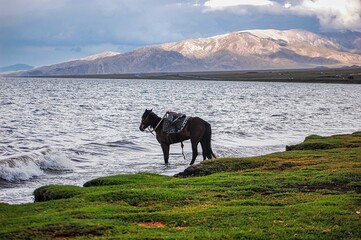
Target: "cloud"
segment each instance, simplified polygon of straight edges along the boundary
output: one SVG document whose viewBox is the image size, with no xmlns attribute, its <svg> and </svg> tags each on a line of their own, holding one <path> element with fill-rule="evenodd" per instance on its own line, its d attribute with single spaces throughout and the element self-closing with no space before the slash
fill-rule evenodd
<svg viewBox="0 0 361 240">
<path fill-rule="evenodd" d="M 180 40 L 188 38 L 214 35 L 220 32 L 230 30 L 218 24 L 224 20 L 217 21 L 210 16 L 201 14 L 202 8 L 193 6 L 194 0 L 184 0 L 181 5 L 179 0 L 157 0 L 153 1 L 145 0 L 79 0 L 75 1 L 67 0 L 32 0 L 30 5 L 28 0 L 0 0 L 0 65 L 8 65 L 19 62 L 29 61 L 29 64 L 38 65 L 42 63 L 48 64 L 98 53 L 102 51 L 119 51 L 126 52 L 142 46 Z M 36 58 L 24 55 L 35 54 Z M 63 48 L 63 52 L 55 50 Z"/>
<path fill-rule="evenodd" d="M 207 0 L 203 5 L 207 11 L 227 11 L 241 15 L 257 15 L 261 13 L 280 15 L 287 16 L 293 15 L 317 18 L 322 29 L 327 30 L 350 30 L 361 31 L 361 0 L 332 0 L 332 4 L 330 0 L 291 0 L 287 1 L 279 0 L 218 0 Z"/>
<path fill-rule="evenodd" d="M 271 1 L 267 0 L 209 0 L 204 3 L 205 8 L 206 7 L 212 9 L 224 9 L 229 7 L 242 6 L 246 5 L 247 6 L 262 6 L 271 5 L 275 4 Z"/>
<path fill-rule="evenodd" d="M 28 0 L 0 0 L 0 65 L 10 65 L 14 63 L 23 62 L 33 65 L 49 64 L 94 54 L 104 51 L 117 51 L 126 52 L 142 46 L 182 40 L 189 38 L 207 37 L 234 31 L 271 28 L 280 29 L 301 28 L 313 31 L 319 31 L 320 25 L 325 29 L 360 29 L 360 0 L 333 0 L 332 4 L 325 0 L 175 0 L 100 0 L 32 0 L 30 5 Z"/>
<path fill-rule="evenodd" d="M 318 18 L 320 22 L 321 27 L 327 30 L 333 29 L 340 30 L 352 30 L 361 31 L 361 0 L 332 0 L 332 4 L 329 0 L 304 0 L 298 3 L 294 4 L 289 2 L 284 5 L 290 11 L 296 14 L 313 16 Z"/>
</svg>

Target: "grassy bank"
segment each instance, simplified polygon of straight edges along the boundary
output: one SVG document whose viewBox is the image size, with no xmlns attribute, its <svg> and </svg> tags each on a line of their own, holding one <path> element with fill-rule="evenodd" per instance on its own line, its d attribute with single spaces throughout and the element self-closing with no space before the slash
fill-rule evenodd
<svg viewBox="0 0 361 240">
<path fill-rule="evenodd" d="M 268 82 L 289 82 L 312 83 L 326 83 L 349 84 L 361 84 L 361 68 L 339 68 L 335 69 L 321 69 L 275 70 L 235 71 L 221 71 L 199 72 L 186 72 L 152 73 L 141 73 L 119 74 L 105 74 L 83 75 L 71 75 L 49 76 L 38 76 L 48 78 L 54 77 L 65 78 L 85 78 L 108 79 L 153 79 L 160 80 L 158 79 L 169 80 L 202 80 L 225 81 L 245 81 Z"/>
<path fill-rule="evenodd" d="M 311 239 L 361 239 L 361 132 L 352 134 L 323 137 L 314 135 L 307 137 L 303 143 L 287 147 L 288 151 L 256 157 L 208 160 L 187 169 L 176 177 L 171 177 L 145 173 L 104 177 L 87 182 L 84 187 L 68 186 L 46 186 L 35 190 L 36 203 L 17 205 L 0 204 L 0 239 L 49 238 L 88 238 L 92 237 L 130 239 Z"/>
</svg>

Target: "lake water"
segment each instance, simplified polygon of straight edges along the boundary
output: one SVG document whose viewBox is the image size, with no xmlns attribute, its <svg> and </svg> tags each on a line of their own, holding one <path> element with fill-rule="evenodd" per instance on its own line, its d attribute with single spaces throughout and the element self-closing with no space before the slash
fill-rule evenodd
<svg viewBox="0 0 361 240">
<path fill-rule="evenodd" d="M 0 78 L 0 202 L 15 203 L 33 202 L 32 191 L 41 186 L 51 184 L 68 184 L 80 186 L 89 180 L 97 177 L 125 173 L 150 172 L 168 175 L 173 175 L 187 168 L 191 157 L 190 141 L 185 142 L 186 161 L 182 157 L 180 144 L 171 145 L 170 165 L 164 166 L 161 148 L 153 135 L 139 131 L 140 118 L 146 108 L 151 109 L 161 117 L 168 110 L 181 112 L 191 116 L 199 116 L 212 124 L 212 149 L 218 157 L 254 156 L 284 150 L 286 145 L 298 143 L 310 134 L 327 135 L 341 133 L 350 133 L 361 130 L 361 85 L 316 84 L 197 81 L 128 80 Z M 202 158 L 200 154 L 195 162 L 200 163 Z"/>
</svg>

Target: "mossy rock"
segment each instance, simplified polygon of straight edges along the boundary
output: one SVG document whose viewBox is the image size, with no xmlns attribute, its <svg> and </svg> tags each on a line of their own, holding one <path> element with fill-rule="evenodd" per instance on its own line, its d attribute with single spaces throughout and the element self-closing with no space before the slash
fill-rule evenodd
<svg viewBox="0 0 361 240">
<path fill-rule="evenodd" d="M 61 199 L 71 198 L 77 195 L 79 195 L 83 193 L 83 189 L 82 188 L 77 186 L 64 185 L 47 185 L 49 186 L 44 186 L 39 188 L 34 191 L 34 198 L 35 202 L 40 202 L 52 200 Z"/>
<path fill-rule="evenodd" d="M 319 135 L 313 134 L 314 135 L 307 136 L 305 139 L 305 141 L 318 139 L 322 139 L 326 138 Z"/>
<path fill-rule="evenodd" d="M 294 145 L 286 146 L 286 151 L 297 150 L 324 150 L 338 148 L 350 148 L 361 147 L 361 132 L 356 132 L 352 134 L 342 135 L 335 135 L 327 137 L 320 136 L 318 135 L 311 135 L 305 138 L 305 141 L 302 143 Z"/>
<path fill-rule="evenodd" d="M 297 150 L 322 150 L 335 148 L 338 146 L 334 144 L 324 143 L 309 143 L 305 142 L 305 143 L 298 144 L 296 145 L 286 146 L 286 151 Z"/>
<path fill-rule="evenodd" d="M 266 161 L 262 159 L 240 158 L 231 158 L 233 159 L 225 158 L 217 159 L 208 160 L 204 161 L 197 165 L 190 166 L 182 172 L 175 175 L 177 177 L 187 177 L 204 176 L 216 173 L 223 172 L 237 172 L 237 171 L 253 169 L 260 167 L 266 164 Z"/>
<path fill-rule="evenodd" d="M 164 176 L 151 173 L 139 173 L 135 174 L 127 174 L 111 176 L 107 177 L 103 177 L 91 180 L 87 182 L 82 186 L 87 187 L 104 186 L 119 185 L 124 185 L 137 184 L 140 182 L 144 182 L 145 186 L 146 185 L 157 183 L 160 181 L 167 180 L 171 177 L 167 176 Z"/>
</svg>

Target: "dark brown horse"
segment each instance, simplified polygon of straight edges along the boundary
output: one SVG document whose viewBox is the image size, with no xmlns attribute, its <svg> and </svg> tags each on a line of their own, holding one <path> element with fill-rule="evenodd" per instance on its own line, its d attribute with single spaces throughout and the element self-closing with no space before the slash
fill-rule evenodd
<svg viewBox="0 0 361 240">
<path fill-rule="evenodd" d="M 151 110 L 145 110 L 141 122 L 139 129 L 143 131 L 150 126 L 156 133 L 156 138 L 162 147 L 165 164 L 168 164 L 169 154 L 169 149 L 171 144 L 181 142 L 190 139 L 192 147 L 192 159 L 190 165 L 194 164 L 196 158 L 198 154 L 198 150 L 197 149 L 198 143 L 201 143 L 203 156 L 203 160 L 214 158 L 216 158 L 211 148 L 211 126 L 209 123 L 198 117 L 190 117 L 187 122 L 184 128 L 178 133 L 167 133 L 162 131 L 162 126 L 164 119 L 158 116 Z"/>
</svg>

